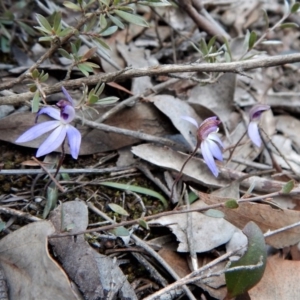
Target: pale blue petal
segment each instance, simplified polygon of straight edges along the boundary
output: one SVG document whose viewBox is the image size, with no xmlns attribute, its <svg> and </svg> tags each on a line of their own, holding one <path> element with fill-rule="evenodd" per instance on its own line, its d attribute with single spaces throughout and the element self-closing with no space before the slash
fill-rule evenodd
<svg viewBox="0 0 300 300">
<path fill-rule="evenodd" d="M 209 145 L 208 144 L 206 140 L 204 140 L 201 144 L 201 149 L 204 160 L 211 171 L 216 178 L 218 175 L 218 170 L 216 165 L 212 154 L 210 151 Z"/>
<path fill-rule="evenodd" d="M 50 107 L 44 107 L 38 111 L 36 119 L 42 114 L 46 114 L 56 120 L 60 120 L 60 112 L 59 110 L 49 106 Z"/>
<path fill-rule="evenodd" d="M 222 141 L 219 136 L 215 133 L 210 133 L 208 137 L 208 139 L 213 140 L 218 143 L 221 148 L 224 148 L 224 145 Z"/>
<path fill-rule="evenodd" d="M 199 126 L 197 122 L 194 118 L 187 116 L 181 116 L 181 119 L 183 119 L 191 123 L 198 128 Z"/>
<path fill-rule="evenodd" d="M 262 146 L 261 145 L 261 140 L 259 132 L 258 125 L 256 122 L 250 122 L 248 126 L 248 135 L 252 142 L 258 147 Z"/>
<path fill-rule="evenodd" d="M 66 131 L 67 129 L 65 125 L 61 125 L 55 129 L 49 136 L 41 145 L 38 150 L 36 156 L 39 157 L 47 154 L 54 151 L 55 150 L 62 144 L 66 136 Z"/>
<path fill-rule="evenodd" d="M 211 140 L 207 140 L 207 143 L 211 153 L 213 156 L 214 157 L 220 161 L 223 161 L 223 157 L 222 152 L 219 147 L 219 146 L 215 141 Z"/>
<path fill-rule="evenodd" d="M 79 154 L 81 142 L 81 135 L 79 131 L 74 127 L 70 125 L 69 125 L 67 130 L 67 134 L 70 150 L 71 154 L 74 159 L 77 159 Z"/>
<path fill-rule="evenodd" d="M 35 139 L 39 137 L 45 133 L 50 131 L 54 129 L 60 125 L 60 122 L 58 121 L 48 121 L 36 125 L 31 128 L 21 135 L 16 141 L 16 143 L 22 143 L 30 141 Z"/>
<path fill-rule="evenodd" d="M 71 103 L 73 107 L 75 106 L 74 101 L 65 88 L 62 86 L 62 91 L 69 102 Z"/>
</svg>

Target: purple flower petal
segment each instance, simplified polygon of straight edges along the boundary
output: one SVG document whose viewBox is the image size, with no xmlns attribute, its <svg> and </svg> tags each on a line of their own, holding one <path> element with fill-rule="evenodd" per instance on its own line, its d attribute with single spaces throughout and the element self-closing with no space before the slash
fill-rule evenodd
<svg viewBox="0 0 300 300">
<path fill-rule="evenodd" d="M 37 114 L 36 117 L 36 122 L 38 118 L 41 114 L 46 114 L 56 120 L 60 120 L 60 112 L 59 110 L 52 107 L 45 107 L 41 109 L 40 109 Z"/>
<path fill-rule="evenodd" d="M 270 107 L 269 105 L 259 104 L 254 105 L 252 108 L 251 108 L 249 112 L 250 120 L 251 121 L 255 119 L 259 119 L 262 113 L 267 110 L 271 108 Z"/>
<path fill-rule="evenodd" d="M 47 154 L 57 149 L 63 142 L 66 136 L 67 126 L 60 125 L 60 126 L 55 129 L 49 136 L 40 146 L 37 152 L 36 156 L 39 157 Z M 45 123 L 40 123 L 43 124 Z"/>
<path fill-rule="evenodd" d="M 218 131 L 218 126 L 220 123 L 216 116 L 205 119 L 200 125 L 198 131 L 198 135 L 200 139 L 202 141 L 206 139 L 210 134 Z"/>
<path fill-rule="evenodd" d="M 48 121 L 36 125 L 31 128 L 21 135 L 16 141 L 16 143 L 22 143 L 30 141 L 35 139 L 39 137 L 45 133 L 50 131 L 54 129 L 60 125 L 60 122 L 58 121 Z"/>
<path fill-rule="evenodd" d="M 214 160 L 213 156 L 210 150 L 209 144 L 207 140 L 203 140 L 201 144 L 201 149 L 204 160 L 211 171 L 215 177 L 217 177 L 219 172 L 218 171 L 217 167 Z"/>
<path fill-rule="evenodd" d="M 198 128 L 199 127 L 198 123 L 194 118 L 187 116 L 181 116 L 181 118 L 191 123 Z"/>
<path fill-rule="evenodd" d="M 208 139 L 206 140 L 209 150 L 210 148 L 210 151 L 213 156 L 214 157 L 220 161 L 223 161 L 223 157 L 222 152 L 219 147 L 219 146 L 215 141 Z"/>
<path fill-rule="evenodd" d="M 259 132 L 258 125 L 257 123 L 253 121 L 254 122 L 250 122 L 248 126 L 248 135 L 252 142 L 258 147 L 262 146 L 261 145 L 261 140 Z"/>
<path fill-rule="evenodd" d="M 72 105 L 74 108 L 75 106 L 75 105 L 74 101 L 65 88 L 62 86 L 62 91 L 67 99 Z"/>
<path fill-rule="evenodd" d="M 79 154 L 80 147 L 81 141 L 81 135 L 79 131 L 74 127 L 70 125 L 69 125 L 67 129 L 67 134 L 70 150 L 71 154 L 74 159 L 77 159 Z"/>
<path fill-rule="evenodd" d="M 211 133 L 208 138 L 211 140 L 212 140 L 218 143 L 219 147 L 224 148 L 224 145 L 222 141 L 219 136 L 215 133 Z"/>
<path fill-rule="evenodd" d="M 65 106 L 61 106 L 61 120 L 66 124 L 71 122 L 75 118 L 75 114 L 76 114 L 75 110 L 71 105 L 67 105 Z M 60 102 L 64 100 L 59 101 Z"/>
</svg>

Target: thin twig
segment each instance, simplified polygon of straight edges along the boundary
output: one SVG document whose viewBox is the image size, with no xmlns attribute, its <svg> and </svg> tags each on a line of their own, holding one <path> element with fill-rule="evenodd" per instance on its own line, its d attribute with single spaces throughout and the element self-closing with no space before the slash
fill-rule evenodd
<svg viewBox="0 0 300 300">
<path fill-rule="evenodd" d="M 258 57 L 258 58 L 241 61 L 225 63 L 198 63 L 179 65 L 162 65 L 140 68 L 134 68 L 126 69 L 123 73 L 118 72 L 104 73 L 93 75 L 86 77 L 57 83 L 57 84 L 43 88 L 46 94 L 51 94 L 60 91 L 62 86 L 71 89 L 82 86 L 83 84 L 90 85 L 95 85 L 100 81 L 105 82 L 118 81 L 136 77 L 151 76 L 171 73 L 192 72 L 228 72 L 239 73 L 254 69 L 279 66 L 290 63 L 300 62 L 300 53 L 295 54 L 281 55 L 270 57 Z M 30 92 L 0 97 L 0 104 L 18 104 L 24 102 L 33 98 L 34 93 Z M 12 80 L 11 82 L 0 85 L 0 89 L 12 86 Z"/>
</svg>

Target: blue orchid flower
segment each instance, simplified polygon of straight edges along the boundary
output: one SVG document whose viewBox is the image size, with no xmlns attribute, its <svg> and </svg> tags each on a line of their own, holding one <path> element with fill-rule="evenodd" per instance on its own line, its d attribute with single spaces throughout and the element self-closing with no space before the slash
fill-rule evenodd
<svg viewBox="0 0 300 300">
<path fill-rule="evenodd" d="M 78 158 L 81 142 L 81 134 L 75 127 L 70 124 L 75 118 L 75 113 L 74 102 L 70 95 L 64 87 L 61 88 L 67 100 L 61 100 L 56 104 L 59 109 L 56 109 L 52 107 L 45 107 L 39 110 L 37 114 L 35 122 L 37 122 L 38 117 L 42 114 L 46 114 L 56 120 L 43 122 L 34 126 L 21 135 L 16 141 L 16 143 L 24 143 L 33 140 L 50 131 L 53 130 L 53 131 L 43 143 L 39 146 L 36 156 L 39 157 L 45 155 L 54 151 L 62 144 L 67 136 L 71 154 L 74 159 Z"/>
<path fill-rule="evenodd" d="M 247 130 L 249 138 L 250 138 L 254 145 L 255 145 L 258 147 L 262 146 L 261 145 L 261 139 L 258 126 L 259 121 L 262 113 L 267 110 L 270 109 L 270 106 L 262 104 L 257 104 L 251 108 L 249 112 L 250 122 L 248 126 L 248 130 Z"/>
<path fill-rule="evenodd" d="M 217 134 L 218 130 L 218 126 L 221 122 L 217 118 L 216 116 L 211 117 L 206 119 L 199 125 L 196 120 L 188 116 L 183 116 L 182 119 L 188 121 L 197 127 L 197 137 L 201 144 L 201 150 L 204 160 L 211 171 L 216 178 L 219 173 L 219 171 L 216 165 L 214 158 L 220 161 L 224 160 L 223 159 L 222 153 L 221 149 L 225 147 L 224 146 L 221 140 Z"/>
</svg>

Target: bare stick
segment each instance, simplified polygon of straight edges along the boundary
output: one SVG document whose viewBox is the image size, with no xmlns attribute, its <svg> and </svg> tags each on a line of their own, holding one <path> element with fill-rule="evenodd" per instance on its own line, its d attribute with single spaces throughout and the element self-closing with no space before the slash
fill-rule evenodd
<svg viewBox="0 0 300 300">
<path fill-rule="evenodd" d="M 180 65 L 163 65 L 141 68 L 127 68 L 122 72 L 118 71 L 109 73 L 93 75 L 86 77 L 58 83 L 52 86 L 45 87 L 44 90 L 45 94 L 51 94 L 60 91 L 62 86 L 71 89 L 82 86 L 82 84 L 91 85 L 95 85 L 100 81 L 105 82 L 109 82 L 131 78 L 166 74 L 170 73 L 193 72 L 228 72 L 239 73 L 254 69 L 278 66 L 290 63 L 300 62 L 300 53 L 295 54 L 281 55 L 270 57 L 262 57 L 241 61 L 225 63 L 200 63 Z M 32 99 L 35 93 L 30 92 L 26 92 L 26 93 L 0 97 L 0 104 L 17 104 Z M 0 85 L 0 89 L 9 87 L 14 85 L 10 82 L 5 84 Z"/>
</svg>

